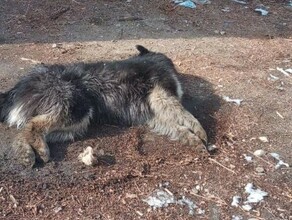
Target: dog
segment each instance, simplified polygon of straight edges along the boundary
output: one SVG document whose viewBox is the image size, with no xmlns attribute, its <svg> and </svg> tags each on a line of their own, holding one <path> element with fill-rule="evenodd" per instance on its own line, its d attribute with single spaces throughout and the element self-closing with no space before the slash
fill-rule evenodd
<svg viewBox="0 0 292 220">
<path fill-rule="evenodd" d="M 23 77 L 11 90 L 0 94 L 0 121 L 11 126 L 15 126 L 20 130 L 12 144 L 24 165 L 33 167 L 38 157 L 45 163 L 50 160 L 50 153 L 47 143 L 67 141 L 85 135 L 89 125 L 99 124 L 140 125 L 148 125 L 150 129 L 159 134 L 165 135 L 174 140 L 178 140 L 185 144 L 196 146 L 207 143 L 207 136 L 205 131 L 198 120 L 182 106 L 181 101 L 183 94 L 182 86 L 178 79 L 178 74 L 171 59 L 163 54 L 150 51 L 141 45 L 137 45 L 138 54 L 127 59 L 119 61 L 104 61 L 92 63 L 79 63 L 68 65 L 57 64 L 36 66 L 28 75 Z"/>
</svg>

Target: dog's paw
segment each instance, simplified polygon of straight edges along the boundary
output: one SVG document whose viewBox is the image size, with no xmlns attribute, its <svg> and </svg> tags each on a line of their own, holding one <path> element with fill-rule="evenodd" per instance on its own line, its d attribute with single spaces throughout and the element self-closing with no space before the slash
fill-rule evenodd
<svg viewBox="0 0 292 220">
<path fill-rule="evenodd" d="M 20 140 L 15 140 L 13 144 L 13 147 L 16 155 L 16 159 L 20 161 L 19 162 L 28 167 L 33 167 L 34 163 L 35 165 L 36 156 L 31 146 L 28 144 Z"/>
<path fill-rule="evenodd" d="M 203 145 L 207 145 L 208 141 L 207 135 L 205 130 L 204 129 L 201 125 L 202 124 L 198 124 L 195 129 L 194 128 L 195 133 L 200 140 L 205 144 Z"/>
</svg>

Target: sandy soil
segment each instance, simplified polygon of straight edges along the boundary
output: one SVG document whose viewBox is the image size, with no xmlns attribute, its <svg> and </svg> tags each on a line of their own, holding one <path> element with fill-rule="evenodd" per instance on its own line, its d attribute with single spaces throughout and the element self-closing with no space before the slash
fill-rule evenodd
<svg viewBox="0 0 292 220">
<path fill-rule="evenodd" d="M 39 164 L 32 169 L 21 167 L 13 156 L 10 147 L 17 130 L 0 124 L 0 219 L 213 219 L 292 219 L 292 169 L 285 166 L 275 169 L 277 162 L 269 153 L 275 152 L 279 154 L 285 163 L 292 164 L 292 113 L 291 109 L 292 77 L 279 72 L 276 67 L 285 69 L 292 68 L 292 13 L 285 1 L 248 1 L 247 6 L 229 0 L 214 1 L 206 5 L 200 5 L 195 9 L 176 7 L 168 0 L 159 1 L 155 0 L 146 1 L 138 0 L 127 1 L 59 0 L 54 1 L 36 0 L 2 0 L 0 7 L 0 92 L 8 89 L 37 62 L 56 63 L 118 59 L 126 58 L 136 53 L 135 44 L 141 44 L 155 51 L 163 52 L 173 60 L 180 72 L 185 91 L 183 105 L 202 122 L 212 143 L 218 147 L 217 153 L 210 155 L 205 152 L 198 153 L 192 146 L 185 146 L 152 133 L 143 127 L 125 128 L 107 125 L 92 129 L 86 138 L 73 143 L 51 144 L 52 159 L 48 164 Z M 188 205 L 171 204 L 167 207 L 153 209 L 144 200 L 159 189 L 178 199 L 187 198 L 195 204 L 194 214 L 190 215 Z M 79 162 L 77 157 L 88 145 L 105 152 L 97 166 L 89 167 Z M 253 209 L 247 212 L 242 208 L 248 196 L 244 188 L 249 183 L 253 183 L 255 187 L 269 193 L 258 203 L 251 204 Z M 261 16 L 253 10 L 260 2 L 269 8 L 269 16 Z M 223 96 L 244 100 L 238 105 L 224 101 Z M 239 207 L 231 206 L 232 198 L 237 195 L 242 197 Z M 260 157 L 253 156 L 253 151 L 263 149 L 267 153 Z M 248 162 L 243 155 L 252 156 L 252 161 Z M 261 141 L 258 137 L 266 137 L 268 142 Z"/>
</svg>

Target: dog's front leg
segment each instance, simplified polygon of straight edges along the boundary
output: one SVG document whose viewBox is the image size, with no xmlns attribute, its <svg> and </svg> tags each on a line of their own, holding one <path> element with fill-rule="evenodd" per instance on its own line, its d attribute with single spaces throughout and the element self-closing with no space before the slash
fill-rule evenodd
<svg viewBox="0 0 292 220">
<path fill-rule="evenodd" d="M 207 136 L 205 131 L 198 120 L 189 113 L 181 104 L 177 97 L 169 95 L 162 87 L 156 86 L 152 91 L 149 97 L 149 101 L 150 107 L 154 114 L 154 116 L 148 123 L 149 127 L 159 134 L 167 135 L 173 139 L 177 139 L 184 143 L 197 146 L 207 143 Z"/>
</svg>

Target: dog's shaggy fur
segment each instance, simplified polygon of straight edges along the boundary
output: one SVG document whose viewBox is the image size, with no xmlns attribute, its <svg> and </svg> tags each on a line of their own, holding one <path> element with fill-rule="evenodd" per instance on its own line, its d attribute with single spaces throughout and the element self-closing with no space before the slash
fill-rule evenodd
<svg viewBox="0 0 292 220">
<path fill-rule="evenodd" d="M 87 130 L 89 125 L 95 123 L 111 123 L 129 125 L 146 124 L 156 132 L 195 146 L 207 140 L 206 133 L 196 118 L 184 109 L 180 102 L 183 92 L 177 76 L 177 72 L 171 60 L 163 54 L 151 52 L 141 46 L 137 46 L 140 54 L 125 60 L 112 62 L 82 63 L 71 65 L 53 65 L 36 67 L 31 73 L 23 78 L 8 92 L 0 94 L 0 116 L 1 122 L 5 122 L 11 126 L 16 125 L 20 130 L 14 141 L 13 145 L 20 153 L 23 162 L 31 167 L 35 162 L 36 154 L 46 163 L 49 159 L 49 149 L 46 142 L 72 140 L 77 136 L 83 135 Z"/>
</svg>

